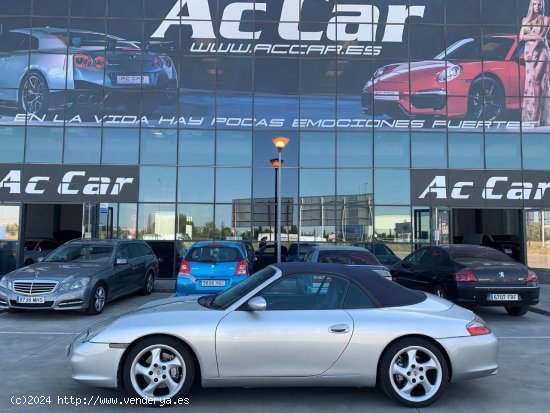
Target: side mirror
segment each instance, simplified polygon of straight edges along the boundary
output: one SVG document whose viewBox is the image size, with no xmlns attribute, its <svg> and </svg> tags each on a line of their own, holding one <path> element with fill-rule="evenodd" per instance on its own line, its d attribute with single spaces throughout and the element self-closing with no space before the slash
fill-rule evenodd
<svg viewBox="0 0 550 413">
<path fill-rule="evenodd" d="M 115 265 L 118 266 L 122 265 L 126 265 L 128 264 L 128 260 L 124 258 L 117 258 L 116 261 Z"/>
<path fill-rule="evenodd" d="M 263 311 L 267 308 L 267 304 L 266 300 L 262 297 L 261 296 L 257 296 L 252 298 L 247 302 L 248 307 L 253 311 Z"/>
</svg>

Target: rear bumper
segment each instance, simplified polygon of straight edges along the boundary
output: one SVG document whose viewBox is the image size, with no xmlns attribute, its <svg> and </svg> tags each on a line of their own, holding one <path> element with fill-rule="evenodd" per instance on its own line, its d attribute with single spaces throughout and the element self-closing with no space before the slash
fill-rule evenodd
<svg viewBox="0 0 550 413">
<path fill-rule="evenodd" d="M 215 278 L 211 277 L 195 277 L 181 274 L 177 276 L 176 287 L 176 296 L 193 295 L 203 295 L 201 296 L 222 292 L 244 280 L 247 276 L 231 277 L 219 277 Z M 220 287 L 214 286 L 204 287 L 200 281 L 207 280 L 225 281 L 225 285 Z"/>
<path fill-rule="evenodd" d="M 539 304 L 540 286 L 534 287 L 493 287 L 468 286 L 460 285 L 457 288 L 457 296 L 455 300 L 452 300 L 460 304 L 466 305 L 497 306 L 515 306 L 534 305 Z M 488 300 L 489 294 L 516 294 L 519 296 L 519 300 L 515 301 L 496 301 Z"/>
</svg>

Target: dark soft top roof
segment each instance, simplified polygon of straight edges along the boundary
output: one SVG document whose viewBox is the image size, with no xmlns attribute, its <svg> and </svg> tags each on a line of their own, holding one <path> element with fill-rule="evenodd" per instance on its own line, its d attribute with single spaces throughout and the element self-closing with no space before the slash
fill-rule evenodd
<svg viewBox="0 0 550 413">
<path fill-rule="evenodd" d="M 364 267 L 356 267 L 337 264 L 311 263 L 309 262 L 287 262 L 273 265 L 280 268 L 284 276 L 300 273 L 320 273 L 338 275 L 353 281 L 363 289 L 371 298 L 375 300 L 379 307 L 392 307 L 412 305 L 417 304 L 425 300 L 427 296 L 422 292 L 406 288 L 383 277 L 371 270 Z"/>
</svg>

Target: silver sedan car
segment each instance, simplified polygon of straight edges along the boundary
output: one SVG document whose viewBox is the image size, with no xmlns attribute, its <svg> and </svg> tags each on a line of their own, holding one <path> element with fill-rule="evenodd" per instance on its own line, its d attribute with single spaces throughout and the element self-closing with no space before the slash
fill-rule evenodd
<svg viewBox="0 0 550 413">
<path fill-rule="evenodd" d="M 149 303 L 137 310 L 93 326 L 83 332 L 67 348 L 74 380 L 94 386 L 115 388 L 121 386 L 134 397 L 141 397 L 150 404 L 164 405 L 185 396 L 197 375 L 204 387 L 243 386 L 378 386 L 392 398 L 405 406 L 418 407 L 429 405 L 439 398 L 449 383 L 496 374 L 497 367 L 497 340 L 487 325 L 473 313 L 439 297 L 408 289 L 381 277 L 373 271 L 340 265 L 308 263 L 284 263 L 267 267 L 222 293 L 197 298 L 175 297 Z"/>
</svg>

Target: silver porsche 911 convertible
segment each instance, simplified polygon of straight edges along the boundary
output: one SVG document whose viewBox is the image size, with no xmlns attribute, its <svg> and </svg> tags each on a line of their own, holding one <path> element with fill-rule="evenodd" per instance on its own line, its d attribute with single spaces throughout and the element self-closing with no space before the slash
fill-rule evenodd
<svg viewBox="0 0 550 413">
<path fill-rule="evenodd" d="M 175 297 L 152 302 L 134 311 L 93 326 L 81 333 L 67 349 L 75 380 L 98 387 L 122 387 L 134 397 L 141 397 L 158 404 L 184 397 L 197 375 L 204 387 L 241 386 L 376 386 L 405 406 L 419 407 L 431 404 L 441 396 L 449 382 L 492 375 L 497 371 L 497 340 L 487 325 L 473 313 L 436 296 L 405 288 L 386 279 L 370 270 L 334 264 L 300 263 L 284 263 L 267 267 L 222 293 L 197 298 Z"/>
</svg>

